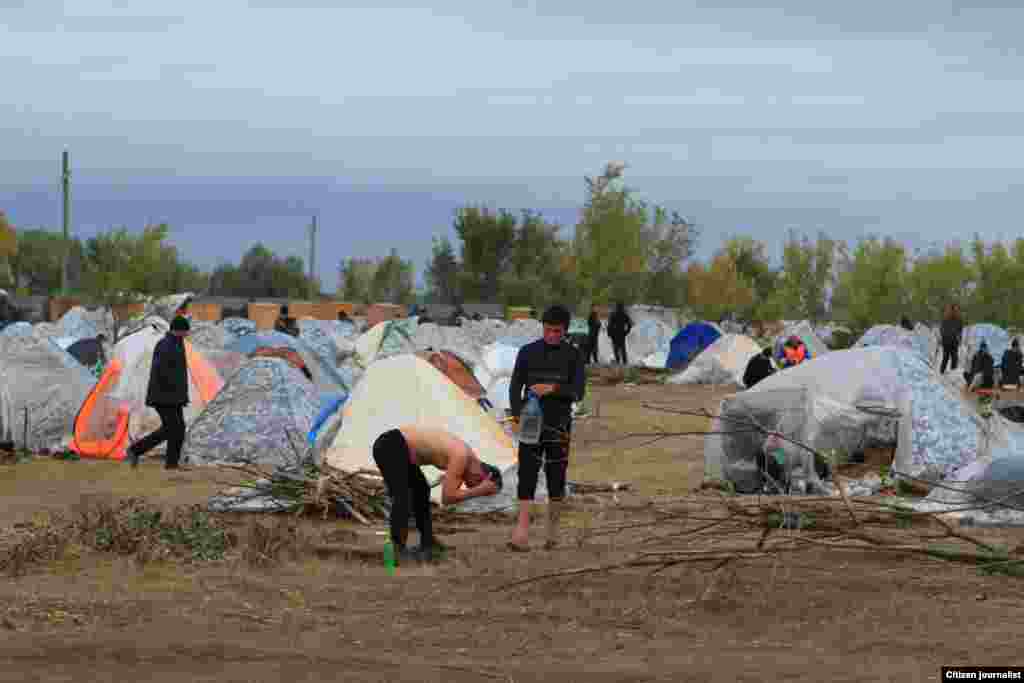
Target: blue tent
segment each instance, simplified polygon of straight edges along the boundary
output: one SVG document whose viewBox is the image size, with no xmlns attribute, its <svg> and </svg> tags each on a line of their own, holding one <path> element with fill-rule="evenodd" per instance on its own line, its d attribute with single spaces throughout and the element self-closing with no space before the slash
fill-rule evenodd
<svg viewBox="0 0 1024 683">
<path fill-rule="evenodd" d="M 719 338 L 721 334 L 715 326 L 706 322 L 694 322 L 687 325 L 677 333 L 670 343 L 670 349 L 666 363 L 666 367 L 672 369 L 684 367 L 706 348 Z"/>
</svg>

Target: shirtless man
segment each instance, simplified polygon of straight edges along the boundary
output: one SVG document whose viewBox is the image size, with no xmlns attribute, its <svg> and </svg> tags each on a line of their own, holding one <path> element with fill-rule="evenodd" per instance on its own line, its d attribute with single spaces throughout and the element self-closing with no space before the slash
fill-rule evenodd
<svg viewBox="0 0 1024 683">
<path fill-rule="evenodd" d="M 477 497 L 496 494 L 502 487 L 501 471 L 492 465 L 482 462 L 465 442 L 444 430 L 413 425 L 404 425 L 383 434 L 373 444 L 373 457 L 385 481 L 392 504 L 390 516 L 390 534 L 395 547 L 397 559 L 429 560 L 439 542 L 433 537 L 430 504 L 430 488 L 420 466 L 431 465 L 446 472 L 442 486 L 442 504 L 449 505 Z M 409 551 L 406 546 L 411 505 L 422 544 L 418 551 Z"/>
</svg>

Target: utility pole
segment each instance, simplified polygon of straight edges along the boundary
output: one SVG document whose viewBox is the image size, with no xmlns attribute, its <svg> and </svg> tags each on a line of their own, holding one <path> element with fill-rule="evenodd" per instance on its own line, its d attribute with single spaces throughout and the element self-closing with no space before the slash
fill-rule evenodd
<svg viewBox="0 0 1024 683">
<path fill-rule="evenodd" d="M 317 226 L 317 216 L 313 215 L 310 227 L 310 241 L 309 264 L 309 297 L 311 301 L 315 298 L 316 281 L 316 248 Z"/>
<path fill-rule="evenodd" d="M 70 223 L 71 217 L 70 212 L 71 208 L 70 203 L 70 172 L 69 153 L 66 148 L 62 154 L 62 182 L 63 204 L 63 237 L 64 241 L 62 250 L 61 267 L 61 290 L 62 294 L 67 294 L 68 278 L 69 237 Z"/>
</svg>

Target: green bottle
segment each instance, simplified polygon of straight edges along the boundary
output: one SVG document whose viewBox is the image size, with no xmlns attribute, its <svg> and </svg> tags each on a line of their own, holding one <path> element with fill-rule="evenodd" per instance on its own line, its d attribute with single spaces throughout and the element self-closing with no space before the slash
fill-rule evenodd
<svg viewBox="0 0 1024 683">
<path fill-rule="evenodd" d="M 384 555 L 384 563 L 388 573 L 392 577 L 395 573 L 396 565 L 394 544 L 390 540 L 385 544 Z"/>
</svg>

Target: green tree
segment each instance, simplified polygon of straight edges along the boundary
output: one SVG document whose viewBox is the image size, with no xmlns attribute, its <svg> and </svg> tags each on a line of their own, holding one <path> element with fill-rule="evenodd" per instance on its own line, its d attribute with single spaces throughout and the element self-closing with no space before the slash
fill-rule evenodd
<svg viewBox="0 0 1024 683">
<path fill-rule="evenodd" d="M 687 272 L 687 277 L 689 288 L 689 305 L 698 316 L 706 320 L 717 321 L 729 314 L 741 310 L 749 309 L 753 302 L 755 293 L 752 286 L 740 275 L 735 262 L 728 253 L 720 252 L 707 267 L 698 263 L 691 264 Z"/>
<path fill-rule="evenodd" d="M 501 297 L 505 304 L 513 306 L 529 306 L 540 309 L 555 301 L 567 303 L 571 284 L 570 277 L 562 268 L 566 245 L 559 237 L 560 226 L 546 221 L 540 214 L 525 210 L 516 228 L 509 268 L 500 281 Z"/>
<path fill-rule="evenodd" d="M 888 238 L 883 240 L 873 237 L 860 241 L 853 253 L 850 267 L 843 272 L 832 303 L 835 309 L 841 308 L 845 310 L 844 318 L 855 330 L 865 330 L 875 324 L 886 322 L 898 325 L 901 316 L 907 313 L 909 300 L 907 260 L 904 245 Z"/>
<path fill-rule="evenodd" d="M 772 270 L 767 255 L 765 244 L 748 236 L 735 236 L 728 239 L 716 255 L 721 254 L 727 255 L 735 265 L 737 276 L 753 290 L 753 297 L 751 305 L 736 311 L 741 318 L 749 320 L 756 317 L 758 307 L 763 305 L 771 299 L 777 286 L 778 274 Z"/>
<path fill-rule="evenodd" d="M 495 302 L 500 298 L 500 283 L 510 267 L 516 240 L 516 217 L 510 212 L 503 209 L 496 212 L 486 208 L 464 207 L 456 212 L 454 226 L 461 242 L 461 271 L 459 279 L 459 290 L 464 301 Z"/>
<path fill-rule="evenodd" d="M 813 242 L 807 235 L 799 236 L 795 231 L 791 231 L 784 247 L 782 270 L 779 276 L 774 294 L 760 309 L 760 317 L 767 319 L 805 319 L 815 322 L 823 320 L 828 313 L 827 296 L 834 281 L 834 268 L 838 245 L 823 233 L 819 233 L 817 240 Z"/>
<path fill-rule="evenodd" d="M 942 252 L 920 255 L 913 260 L 908 275 L 908 291 L 910 302 L 908 314 L 912 319 L 936 323 L 941 320 L 946 305 L 953 303 L 967 304 L 967 295 L 973 285 L 974 269 L 960 246 L 947 245 Z"/>
<path fill-rule="evenodd" d="M 343 301 L 366 304 L 373 303 L 371 292 L 371 287 L 376 270 L 376 264 L 373 259 L 348 258 L 342 261 L 339 268 L 339 293 Z"/>
<path fill-rule="evenodd" d="M 1024 309 L 1019 293 L 1024 280 L 1024 269 L 1002 242 L 995 242 L 988 246 L 977 234 L 971 244 L 973 255 L 974 286 L 968 301 L 968 314 L 971 320 L 996 324 L 1006 328 L 1021 320 L 1021 314 Z"/>
<path fill-rule="evenodd" d="M 439 238 L 434 237 L 432 247 L 432 257 L 425 271 L 425 278 L 428 289 L 428 296 L 432 302 L 447 304 L 456 304 L 458 300 L 458 280 L 459 266 L 453 246 L 447 236 Z"/>
<path fill-rule="evenodd" d="M 18 246 L 17 231 L 7 218 L 4 212 L 0 210 L 0 285 L 10 287 L 16 284 L 11 263 L 17 252 Z"/>
<path fill-rule="evenodd" d="M 302 258 L 293 255 L 282 259 L 261 243 L 257 243 L 244 254 L 237 267 L 226 264 L 219 266 L 210 277 L 210 292 L 220 295 L 253 298 L 296 298 L 305 297 L 310 290 L 310 280 L 305 270 Z"/>
<path fill-rule="evenodd" d="M 692 258 L 699 234 L 697 226 L 689 222 L 676 212 L 670 212 L 660 207 L 654 207 L 652 222 L 643 229 L 643 234 L 647 256 L 647 280 L 643 288 L 648 303 L 670 307 L 681 307 L 687 300 L 687 282 L 683 268 L 685 262 Z"/>
<path fill-rule="evenodd" d="M 17 234 L 18 248 L 10 262 L 13 277 L 18 288 L 27 289 L 30 295 L 52 295 L 60 289 L 61 269 L 61 258 L 64 242 L 63 237 L 59 232 L 38 228 L 20 230 Z M 84 259 L 84 247 L 81 241 L 71 238 L 70 243 L 69 273 L 71 282 L 80 280 Z"/>
<path fill-rule="evenodd" d="M 384 302 L 398 304 L 410 304 L 415 300 L 414 277 L 414 268 L 412 262 L 401 259 L 396 249 L 392 249 L 389 255 L 377 263 L 371 283 L 371 296 L 375 302 Z"/>
<path fill-rule="evenodd" d="M 575 233 L 573 246 L 577 284 L 582 298 L 595 303 L 605 304 L 617 301 L 633 301 L 644 298 L 643 287 L 646 283 L 649 240 L 645 238 L 649 216 L 647 204 L 635 199 L 632 191 L 619 183 L 624 167 L 620 164 L 608 164 L 602 176 L 585 178 L 587 189 L 587 199 Z"/>
</svg>

